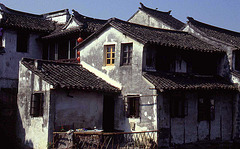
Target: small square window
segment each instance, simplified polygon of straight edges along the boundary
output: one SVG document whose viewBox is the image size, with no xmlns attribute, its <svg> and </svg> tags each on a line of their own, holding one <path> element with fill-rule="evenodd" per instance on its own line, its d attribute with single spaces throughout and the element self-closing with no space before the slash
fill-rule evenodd
<svg viewBox="0 0 240 149">
<path fill-rule="evenodd" d="M 139 112 L 140 112 L 139 108 L 139 104 L 140 98 L 139 96 L 127 96 L 126 103 L 126 116 L 129 118 L 138 118 L 139 116 Z"/>
<path fill-rule="evenodd" d="M 121 65 L 131 65 L 132 63 L 132 56 L 133 44 L 131 43 L 125 43 L 127 44 L 122 44 L 121 47 Z"/>
<path fill-rule="evenodd" d="M 114 65 L 115 61 L 115 45 L 106 45 L 104 46 L 105 60 L 105 65 L 108 66 Z"/>
<path fill-rule="evenodd" d="M 17 52 L 28 52 L 29 37 L 29 34 L 27 33 L 22 32 L 18 32 L 17 35 Z"/>
<path fill-rule="evenodd" d="M 32 95 L 31 104 L 30 111 L 30 115 L 34 117 L 38 117 L 43 116 L 43 100 L 44 94 L 42 93 L 35 93 L 33 94 Z"/>
</svg>

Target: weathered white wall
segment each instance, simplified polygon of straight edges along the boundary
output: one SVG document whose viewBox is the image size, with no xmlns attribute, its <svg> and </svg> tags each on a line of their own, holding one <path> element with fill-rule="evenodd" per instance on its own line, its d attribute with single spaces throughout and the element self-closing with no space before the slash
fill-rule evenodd
<svg viewBox="0 0 240 149">
<path fill-rule="evenodd" d="M 67 96 L 67 92 L 63 90 L 52 90 L 51 93 L 51 99 L 55 101 L 55 126 L 74 125 L 75 128 L 92 128 L 92 130 L 95 126 L 97 129 L 102 129 L 103 109 L 103 94 L 94 92 L 74 91 L 70 91 L 69 94 L 71 97 Z"/>
<path fill-rule="evenodd" d="M 158 111 L 159 115 L 158 119 L 159 121 L 159 128 L 170 128 L 171 143 L 174 143 L 178 144 L 194 142 L 200 140 L 204 140 L 208 139 L 209 134 L 211 140 L 219 139 L 226 140 L 231 140 L 232 134 L 232 125 L 234 117 L 232 111 L 233 110 L 232 101 L 236 101 L 236 97 L 231 93 L 220 93 L 220 92 L 212 94 L 215 101 L 215 119 L 209 123 L 208 121 L 202 121 L 198 122 L 198 92 L 187 92 L 185 97 L 186 97 L 188 105 L 188 115 L 183 118 L 170 118 L 170 108 L 169 110 L 170 103 L 170 99 L 165 95 L 167 94 L 162 94 L 158 97 L 159 105 Z M 166 140 L 168 139 L 166 136 Z M 209 132 L 210 129 L 210 134 Z"/>
<path fill-rule="evenodd" d="M 154 27 L 157 28 L 168 29 L 172 29 L 173 31 L 173 28 L 172 28 L 161 21 L 157 19 L 154 18 L 143 11 L 141 10 L 139 10 L 133 17 L 128 20 L 129 22 L 143 25 L 148 26 Z"/>
<path fill-rule="evenodd" d="M 4 30 L 3 37 L 3 42 L 5 53 L 2 55 L 0 55 L 0 67 L 1 65 L 0 74 L 0 88 L 17 88 L 18 72 L 19 61 L 20 61 L 22 57 L 28 57 L 40 59 L 42 56 L 41 48 L 41 44 L 35 40 L 40 37 L 39 36 L 38 34 L 33 34 L 35 33 L 30 34 L 28 52 L 24 53 L 25 52 L 17 52 L 17 35 L 16 31 L 8 30 Z"/>
<path fill-rule="evenodd" d="M 112 27 L 110 27 L 103 32 L 80 49 L 81 60 L 101 71 L 109 76 L 109 77 L 122 84 L 122 96 L 120 96 L 118 100 L 115 100 L 115 129 L 127 131 L 131 131 L 130 126 L 130 122 L 135 123 L 135 131 L 156 130 L 157 126 L 156 113 L 156 99 L 152 96 L 155 92 L 155 90 L 151 89 L 152 85 L 145 80 L 142 76 L 142 65 L 143 45 L 133 39 L 126 36 Z M 126 118 L 125 113 L 124 100 L 123 96 L 130 94 L 133 95 L 143 95 L 140 98 L 140 118 Z M 133 43 L 132 65 L 126 66 L 120 66 L 120 61 L 121 43 Z M 115 66 L 104 66 L 104 45 L 109 45 L 114 43 L 116 52 L 115 55 Z"/>
<path fill-rule="evenodd" d="M 49 127 L 49 122 L 50 100 L 50 85 L 46 82 L 42 80 L 37 76 L 35 75 L 24 66 L 20 64 L 19 77 L 18 99 L 17 100 L 18 109 L 17 126 L 17 134 L 18 138 L 20 138 L 23 144 L 37 149 L 41 149 L 46 148 L 48 141 L 50 141 L 49 133 L 49 129 L 53 129 Z M 35 92 L 33 91 L 41 91 L 44 93 L 43 110 L 43 116 L 39 117 L 34 117 L 30 116 L 30 114 L 31 94 Z"/>
</svg>

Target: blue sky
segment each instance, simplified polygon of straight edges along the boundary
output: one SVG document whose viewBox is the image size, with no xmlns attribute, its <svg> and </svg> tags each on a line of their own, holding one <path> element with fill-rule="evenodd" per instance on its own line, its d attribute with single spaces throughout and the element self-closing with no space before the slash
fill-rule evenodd
<svg viewBox="0 0 240 149">
<path fill-rule="evenodd" d="M 152 8 L 157 8 L 161 11 L 167 11 L 172 10 L 172 15 L 183 22 L 186 23 L 188 16 L 205 23 L 220 27 L 235 31 L 240 32 L 240 0 L 1 0 L 1 2 L 8 7 L 17 10 L 36 14 L 40 14 L 59 10 L 64 9 L 70 9 L 70 13 L 73 8 L 80 13 L 91 17 L 103 19 L 107 19 L 112 17 L 116 17 L 120 19 L 127 20 L 137 11 L 141 1 L 145 6 Z"/>
</svg>

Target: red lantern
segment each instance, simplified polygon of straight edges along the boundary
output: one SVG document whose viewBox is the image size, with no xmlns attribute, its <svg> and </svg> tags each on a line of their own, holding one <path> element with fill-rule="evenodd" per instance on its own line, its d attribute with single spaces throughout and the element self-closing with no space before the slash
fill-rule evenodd
<svg viewBox="0 0 240 149">
<path fill-rule="evenodd" d="M 83 40 L 80 36 L 77 40 L 78 43 L 82 42 Z"/>
<path fill-rule="evenodd" d="M 80 57 L 77 57 L 77 60 L 80 64 Z"/>
<path fill-rule="evenodd" d="M 80 51 L 77 51 L 77 55 L 80 56 Z"/>
</svg>

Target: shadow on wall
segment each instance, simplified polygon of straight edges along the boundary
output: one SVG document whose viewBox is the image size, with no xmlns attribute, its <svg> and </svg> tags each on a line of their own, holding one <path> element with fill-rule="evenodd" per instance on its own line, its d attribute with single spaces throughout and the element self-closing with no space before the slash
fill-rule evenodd
<svg viewBox="0 0 240 149">
<path fill-rule="evenodd" d="M 23 128 L 23 124 L 22 120 L 20 116 L 19 108 L 17 106 L 17 114 L 16 118 L 17 116 L 16 125 L 17 129 L 16 134 L 16 144 L 15 144 L 13 149 L 17 149 L 21 148 L 26 149 L 33 149 L 34 147 L 33 142 L 30 140 L 25 141 L 25 128 Z"/>
</svg>

